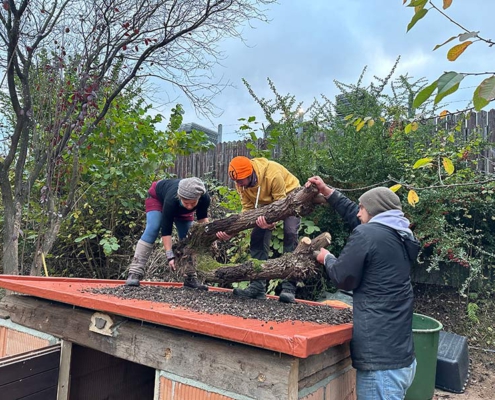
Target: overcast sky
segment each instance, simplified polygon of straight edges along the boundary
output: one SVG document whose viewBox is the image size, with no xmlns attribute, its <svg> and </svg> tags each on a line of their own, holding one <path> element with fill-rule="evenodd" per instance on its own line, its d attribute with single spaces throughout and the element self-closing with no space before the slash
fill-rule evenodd
<svg viewBox="0 0 495 400">
<path fill-rule="evenodd" d="M 461 33 L 461 29 L 453 24 L 433 10 L 406 34 L 407 26 L 413 15 L 413 10 L 403 5 L 401 0 L 346 0 L 342 1 L 322 0 L 280 0 L 280 4 L 271 5 L 268 12 L 269 23 L 254 22 L 255 29 L 245 28 L 244 33 L 245 43 L 234 39 L 225 40 L 221 45 L 227 59 L 214 72 L 216 76 L 231 82 L 234 87 L 226 89 L 214 99 L 214 104 L 224 112 L 220 117 L 212 117 L 212 122 L 197 115 L 188 100 L 168 87 L 163 87 L 169 98 L 178 98 L 174 103 L 182 103 L 185 109 L 184 122 L 195 122 L 215 130 L 218 124 L 223 124 L 223 141 L 239 140 L 238 127 L 242 124 L 237 120 L 242 117 L 256 116 L 258 121 L 265 121 L 263 114 L 242 83 L 242 78 L 246 79 L 259 97 L 273 98 L 266 79 L 271 78 L 281 95 L 289 93 L 308 106 L 322 94 L 332 99 L 341 92 L 334 85 L 333 80 L 351 84 L 356 83 L 364 66 L 368 67 L 364 83 L 369 83 L 375 75 L 385 78 L 399 54 L 402 58 L 394 77 L 407 73 L 415 78 L 425 77 L 432 81 L 438 78 L 444 71 L 471 72 L 495 71 L 494 50 L 482 43 L 475 43 L 453 63 L 446 59 L 447 49 L 460 42 L 454 41 L 433 52 L 432 48 L 453 36 Z M 495 40 L 493 17 L 495 13 L 495 0 L 453 0 L 453 4 L 447 11 L 451 17 L 471 31 L 479 31 L 482 37 Z M 479 78 L 465 78 L 457 95 L 446 98 L 451 100 L 449 107 L 451 111 L 464 108 L 472 97 L 474 86 L 480 82 Z M 159 109 L 168 119 L 170 105 Z M 435 5 L 442 7 L 442 0 L 434 0 Z"/>
</svg>

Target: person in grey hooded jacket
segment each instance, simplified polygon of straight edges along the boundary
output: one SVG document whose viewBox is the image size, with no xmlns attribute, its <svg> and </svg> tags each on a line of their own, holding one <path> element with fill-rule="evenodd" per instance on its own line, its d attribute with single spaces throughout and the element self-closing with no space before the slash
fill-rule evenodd
<svg viewBox="0 0 495 400">
<path fill-rule="evenodd" d="M 399 197 L 387 187 L 378 187 L 365 192 L 359 199 L 359 204 L 354 203 L 338 191 L 326 185 L 320 177 L 315 176 L 309 179 L 307 185 L 314 184 L 330 204 L 351 228 L 352 232 L 338 258 L 322 247 L 316 259 L 324 265 L 327 274 L 339 289 L 353 291 L 353 336 L 351 342 L 351 355 L 353 366 L 357 371 L 356 377 L 357 399 L 403 399 L 408 388 L 412 384 L 416 367 L 412 334 L 413 292 L 410 277 L 410 269 L 419 252 L 420 246 L 409 227 L 410 223 L 403 213 Z"/>
</svg>

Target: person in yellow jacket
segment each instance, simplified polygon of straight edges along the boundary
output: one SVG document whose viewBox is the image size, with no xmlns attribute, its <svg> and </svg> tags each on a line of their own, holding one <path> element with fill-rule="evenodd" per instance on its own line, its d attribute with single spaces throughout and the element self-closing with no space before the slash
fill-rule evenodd
<svg viewBox="0 0 495 400">
<path fill-rule="evenodd" d="M 231 160 L 228 171 L 230 179 L 235 181 L 237 190 L 241 198 L 242 212 L 264 206 L 286 197 L 291 191 L 300 186 L 299 180 L 279 163 L 263 158 L 256 158 L 250 159 L 243 156 L 237 156 Z M 256 222 L 257 226 L 252 231 L 250 241 L 250 254 L 253 259 L 268 260 L 271 238 L 275 223 L 268 224 L 264 216 L 259 216 Z M 300 217 L 290 216 L 284 220 L 284 230 L 283 249 L 284 253 L 293 251 L 296 247 L 298 242 L 298 232 L 300 225 Z M 234 289 L 234 295 L 242 297 L 262 299 L 266 297 L 265 292 L 266 281 L 262 280 L 255 280 L 245 289 Z M 288 303 L 294 302 L 296 289 L 295 282 L 283 281 L 282 290 L 279 297 L 280 301 Z M 224 232 L 218 232 L 216 237 L 222 240 L 228 240 L 232 237 Z"/>
</svg>

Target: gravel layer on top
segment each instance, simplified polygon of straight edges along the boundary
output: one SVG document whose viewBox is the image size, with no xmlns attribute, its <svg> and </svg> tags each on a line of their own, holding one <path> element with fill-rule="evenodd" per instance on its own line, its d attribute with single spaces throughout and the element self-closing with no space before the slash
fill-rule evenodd
<svg viewBox="0 0 495 400">
<path fill-rule="evenodd" d="M 122 286 L 106 287 L 88 290 L 90 293 L 114 296 L 123 299 L 136 299 L 167 303 L 171 306 L 208 314 L 221 314 L 266 321 L 284 322 L 289 321 L 302 321 L 323 324 L 338 325 L 352 322 L 352 309 L 338 309 L 325 305 L 311 305 L 298 302 L 291 304 L 282 303 L 275 299 L 268 298 L 264 300 L 239 298 L 232 295 L 231 291 L 226 292 L 212 291 L 203 291 L 188 289 L 181 287 L 168 287 L 145 285 L 137 287 Z"/>
</svg>

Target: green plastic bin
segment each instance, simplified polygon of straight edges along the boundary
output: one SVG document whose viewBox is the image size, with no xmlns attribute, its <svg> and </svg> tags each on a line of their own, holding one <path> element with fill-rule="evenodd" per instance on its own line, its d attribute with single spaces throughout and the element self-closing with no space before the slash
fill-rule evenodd
<svg viewBox="0 0 495 400">
<path fill-rule="evenodd" d="M 431 400 L 434 394 L 437 360 L 439 333 L 443 326 L 439 321 L 427 316 L 415 313 L 413 316 L 412 329 L 413 327 L 413 338 L 417 363 L 417 367 L 415 377 L 412 384 L 406 394 L 405 400 Z"/>
</svg>

